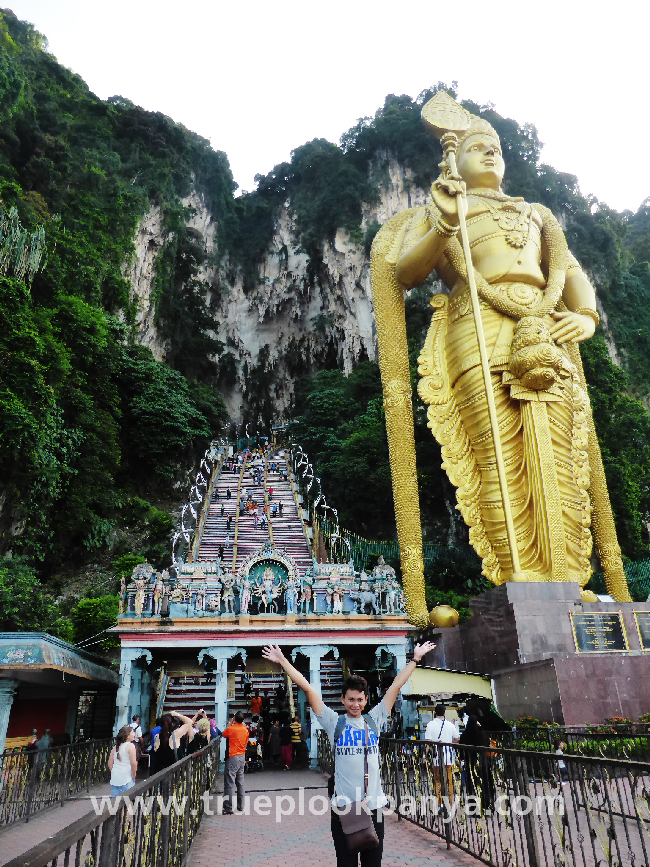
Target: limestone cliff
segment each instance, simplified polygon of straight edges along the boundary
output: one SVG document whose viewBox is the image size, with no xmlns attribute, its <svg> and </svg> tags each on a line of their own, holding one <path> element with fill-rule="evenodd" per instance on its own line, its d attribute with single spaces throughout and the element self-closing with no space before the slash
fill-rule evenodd
<svg viewBox="0 0 650 867">
<path fill-rule="evenodd" d="M 230 366 L 230 375 L 221 381 L 222 391 L 232 418 L 240 420 L 256 389 L 270 387 L 276 421 L 285 417 L 296 377 L 327 364 L 336 364 L 348 372 L 360 357 L 374 358 L 376 345 L 368 255 L 363 243 L 352 241 L 347 232 L 339 228 L 333 243 L 325 243 L 317 269 L 300 246 L 295 227 L 295 218 L 288 203 L 281 208 L 268 249 L 259 267 L 258 280 L 252 289 L 245 287 L 242 275 L 219 250 L 214 218 L 200 193 L 196 191 L 182 201 L 188 212 L 187 224 L 203 246 L 206 257 L 195 275 L 205 288 L 205 299 L 214 317 L 214 335 L 226 348 L 219 361 Z M 153 206 L 138 224 L 133 258 L 124 269 L 137 307 L 136 320 L 137 341 L 150 348 L 158 360 L 165 360 L 170 347 L 157 328 L 155 296 L 156 262 L 161 249 L 169 239 L 159 207 Z M 362 204 L 362 234 L 373 224 L 381 224 L 398 211 L 424 202 L 427 194 L 413 183 L 412 172 L 385 156 L 378 201 Z"/>
</svg>

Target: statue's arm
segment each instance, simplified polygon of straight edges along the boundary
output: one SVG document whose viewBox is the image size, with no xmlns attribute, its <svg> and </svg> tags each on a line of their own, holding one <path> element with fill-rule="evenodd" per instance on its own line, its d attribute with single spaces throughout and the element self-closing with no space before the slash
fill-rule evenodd
<svg viewBox="0 0 650 867">
<path fill-rule="evenodd" d="M 405 236 L 399 256 L 396 261 L 395 277 L 406 290 L 422 283 L 438 266 L 449 241 L 458 233 L 458 207 L 456 196 L 460 190 L 459 181 L 438 179 L 431 187 L 431 199 L 425 208 L 419 209 Z"/>
<path fill-rule="evenodd" d="M 565 273 L 562 301 L 566 309 L 553 311 L 551 315 L 556 322 L 549 331 L 558 344 L 581 342 L 592 337 L 599 319 L 596 309 L 595 291 L 576 259 L 567 248 L 563 232 L 555 216 L 544 206 L 537 204 L 533 206 L 542 214 L 545 225 L 542 243 L 542 269 L 546 275 L 553 268 L 546 234 L 556 235 L 556 245 L 564 249 L 556 254 L 560 261 L 556 260 L 554 267 L 562 269 Z M 561 244 L 557 244 L 558 234 Z"/>
<path fill-rule="evenodd" d="M 399 283 L 406 289 L 412 288 L 422 283 L 437 266 L 449 240 L 449 236 L 441 235 L 436 228 L 432 228 L 415 244 L 404 252 L 397 261 L 395 275 Z"/>
<path fill-rule="evenodd" d="M 574 257 L 570 256 L 562 298 L 567 310 L 554 312 L 552 316 L 556 320 L 555 324 L 551 329 L 551 334 L 557 343 L 581 342 L 590 339 L 593 335 L 598 321 L 598 315 L 596 311 L 596 301 L 595 290 Z"/>
</svg>

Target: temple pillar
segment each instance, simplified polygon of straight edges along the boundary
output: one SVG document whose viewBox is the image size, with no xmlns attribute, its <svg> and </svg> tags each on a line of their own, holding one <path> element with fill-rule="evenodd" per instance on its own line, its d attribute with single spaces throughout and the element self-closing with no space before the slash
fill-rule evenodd
<svg viewBox="0 0 650 867">
<path fill-rule="evenodd" d="M 222 731 L 226 728 L 228 719 L 228 660 L 240 654 L 245 664 L 247 654 L 244 648 L 233 646 L 213 646 L 202 649 L 198 655 L 198 660 L 201 665 L 205 656 L 209 656 L 216 664 L 213 672 L 215 676 L 215 717 L 218 729 Z M 221 760 L 225 755 L 225 742 L 222 738 L 221 749 Z"/>
<path fill-rule="evenodd" d="M 141 711 L 142 669 L 135 666 L 135 662 L 144 656 L 148 665 L 153 659 L 150 651 L 144 648 L 128 648 L 122 647 L 120 663 L 120 685 L 117 692 L 116 701 L 116 718 L 114 731 L 115 735 L 123 725 L 130 723 L 133 714 Z"/>
<path fill-rule="evenodd" d="M 292 652 L 292 659 L 295 663 L 296 654 L 300 653 L 308 658 L 310 667 L 309 676 L 310 685 L 321 694 L 320 662 L 323 656 L 332 651 L 337 659 L 339 658 L 339 652 L 337 646 L 317 645 L 311 646 L 307 645 L 295 648 Z M 318 755 L 318 737 L 317 732 L 321 727 L 312 710 L 311 713 L 311 732 L 310 755 L 310 764 L 314 769 L 317 765 Z"/>
<path fill-rule="evenodd" d="M 14 697 L 18 687 L 18 680 L 2 679 L 0 682 L 0 754 L 4 752 L 10 714 L 13 703 Z"/>
<path fill-rule="evenodd" d="M 151 674 L 147 669 L 143 669 L 141 676 L 141 701 L 139 711 L 133 711 L 140 713 L 141 719 L 141 724 L 144 731 L 149 729 L 150 708 L 151 698 Z"/>
</svg>

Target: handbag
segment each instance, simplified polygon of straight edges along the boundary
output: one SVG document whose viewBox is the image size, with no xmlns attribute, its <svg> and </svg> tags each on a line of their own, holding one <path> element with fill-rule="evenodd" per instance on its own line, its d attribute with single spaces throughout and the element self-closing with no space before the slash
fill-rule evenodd
<svg viewBox="0 0 650 867">
<path fill-rule="evenodd" d="M 365 727 L 364 772 L 364 792 L 363 799 L 350 804 L 346 813 L 338 813 L 348 849 L 352 855 L 379 846 L 379 840 L 367 802 L 368 778 L 368 754 L 369 728 L 367 723 L 364 719 Z"/>
</svg>

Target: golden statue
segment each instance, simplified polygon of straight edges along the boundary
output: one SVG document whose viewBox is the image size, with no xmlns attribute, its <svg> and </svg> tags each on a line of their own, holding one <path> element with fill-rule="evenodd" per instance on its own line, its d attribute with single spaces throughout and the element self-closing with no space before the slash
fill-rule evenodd
<svg viewBox="0 0 650 867">
<path fill-rule="evenodd" d="M 501 189 L 505 168 L 498 134 L 486 121 L 470 114 L 442 91 L 423 107 L 423 120 L 442 142 L 446 155 L 426 205 L 401 212 L 389 220 L 375 237 L 370 259 L 397 526 L 408 612 L 411 620 L 422 628 L 429 622 L 424 595 L 422 547 L 403 292 L 422 283 L 433 271 L 449 290 L 432 297 L 433 318 L 419 362 L 419 394 L 428 406 L 428 424 L 442 448 L 443 466 L 457 490 L 458 507 L 469 527 L 470 541 L 483 561 L 483 574 L 496 585 L 509 581 L 576 581 L 583 589 L 591 576 L 590 558 L 593 532 L 609 592 L 618 601 L 630 601 L 577 344 L 591 337 L 599 320 L 593 287 L 568 249 L 561 226 L 547 207 L 504 194 Z M 583 598 L 595 600 L 593 593 L 583 590 Z"/>
</svg>

